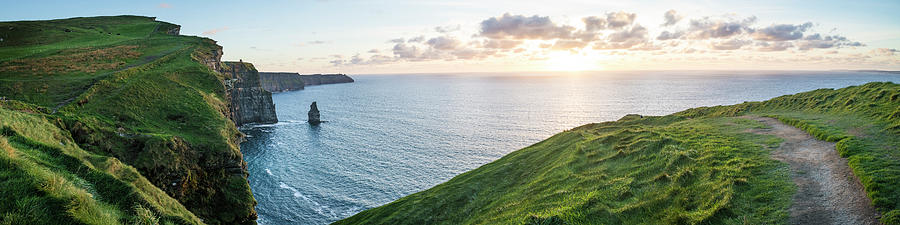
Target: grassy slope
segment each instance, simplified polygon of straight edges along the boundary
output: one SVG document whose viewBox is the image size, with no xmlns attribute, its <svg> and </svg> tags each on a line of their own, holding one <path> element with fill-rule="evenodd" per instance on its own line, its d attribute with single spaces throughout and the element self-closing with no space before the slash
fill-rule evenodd
<svg viewBox="0 0 900 225">
<path fill-rule="evenodd" d="M 174 198 L 207 223 L 215 224 L 252 223 L 255 218 L 254 203 L 245 175 L 240 172 L 242 157 L 236 145 L 241 135 L 226 116 L 227 103 L 221 74 L 212 71 L 197 61 L 219 48 L 212 40 L 195 37 L 166 35 L 162 32 L 176 26 L 146 17 L 119 16 L 82 18 L 46 21 L 0 22 L 0 37 L 5 38 L 0 44 L 0 96 L 28 103 L 29 112 L 54 118 L 54 125 L 66 131 L 80 148 L 94 154 L 111 157 L 135 168 L 145 178 Z M 119 211 L 135 211 L 128 206 L 120 205 Z M 61 106 L 58 113 L 50 114 L 55 106 Z M 128 46 L 127 51 L 121 51 L 122 46 Z M 39 64 L 34 62 L 62 62 Z"/>
<path fill-rule="evenodd" d="M 867 194 L 882 215 L 881 222 L 887 224 L 900 224 L 900 85 L 891 83 L 880 83 L 876 82 L 837 90 L 823 89 L 775 98 L 762 102 L 754 102 L 731 106 L 707 107 L 688 110 L 678 114 L 689 116 L 698 116 L 711 117 L 744 114 L 757 114 L 776 118 L 788 124 L 801 128 L 819 139 L 835 142 L 838 153 L 843 157 L 848 158 L 848 163 L 865 188 Z"/>
<path fill-rule="evenodd" d="M 119 46 L 134 46 L 141 47 L 137 51 L 146 55 L 163 51 L 162 46 L 152 46 L 147 40 L 148 34 L 162 24 L 146 17 L 122 16 L 118 17 L 95 17 L 45 21 L 0 22 L 0 37 L 5 40 L 0 43 L 0 81 L 5 83 L 0 89 L 5 96 L 48 107 L 79 94 L 82 90 L 114 69 L 106 68 L 93 68 L 86 70 L 77 70 L 69 67 L 103 64 L 117 65 L 138 62 L 140 58 L 127 55 L 110 55 L 114 58 L 98 57 L 103 55 L 85 55 L 86 52 L 108 49 Z M 59 62 L 55 67 L 52 62 Z M 64 32 L 67 28 L 71 32 Z"/>
<path fill-rule="evenodd" d="M 539 143 L 517 151 L 472 171 L 467 172 L 433 188 L 407 196 L 389 204 L 362 212 L 335 224 L 700 224 L 778 224 L 786 222 L 794 188 L 785 165 L 769 158 L 769 151 L 782 141 L 774 136 L 747 133 L 746 129 L 765 126 L 754 121 L 733 117 L 746 114 L 774 116 L 801 127 L 821 138 L 833 141 L 841 140 L 837 146 L 841 154 L 850 158 L 850 165 L 866 186 L 867 192 L 884 216 L 881 222 L 897 225 L 898 177 L 898 128 L 900 117 L 900 85 L 889 83 L 872 83 L 859 87 L 852 87 L 836 90 L 821 90 L 776 98 L 768 101 L 726 106 L 697 108 L 667 116 L 639 118 L 631 115 L 618 121 L 587 125 L 561 133 Z"/>
<path fill-rule="evenodd" d="M 151 221 L 163 224 L 203 224 L 200 220 L 175 200 L 153 185 L 132 167 L 124 164 L 115 158 L 98 155 L 83 150 L 68 136 L 67 132 L 58 128 L 50 121 L 42 116 L 0 108 L 0 170 L 0 215 L 0 224 L 69 224 L 74 223 L 97 224 L 113 224 L 123 222 L 137 224 L 150 224 Z"/>
</svg>

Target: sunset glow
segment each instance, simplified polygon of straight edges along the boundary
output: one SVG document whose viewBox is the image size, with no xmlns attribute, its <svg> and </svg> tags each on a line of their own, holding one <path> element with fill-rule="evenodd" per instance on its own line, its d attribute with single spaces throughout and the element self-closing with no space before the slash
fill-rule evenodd
<svg viewBox="0 0 900 225">
<path fill-rule="evenodd" d="M 196 2 L 150 2 L 141 4 L 63 3 L 34 6 L 20 3 L 19 10 L 5 12 L 0 19 L 41 19 L 82 16 L 75 13 L 151 15 L 183 25 L 182 33 L 213 38 L 226 47 L 224 59 L 252 61 L 259 69 L 271 71 L 371 73 L 457 72 L 620 70 L 647 69 L 704 70 L 744 70 L 767 69 L 793 70 L 868 69 L 898 70 L 900 65 L 900 4 L 896 1 L 791 1 L 685 1 L 663 3 L 651 1 L 616 2 L 561 0 L 550 3 L 543 1 L 413 1 L 394 0 L 382 2 L 327 1 L 291 1 L 279 6 L 241 2 L 225 4 L 207 4 Z M 237 11 L 266 12 L 249 14 L 233 14 L 217 13 Z"/>
<path fill-rule="evenodd" d="M 569 52 L 553 52 L 548 55 L 548 59 L 546 61 L 546 70 L 551 71 L 580 71 L 599 70 L 603 70 L 599 63 L 594 57 L 577 54 L 573 54 Z"/>
</svg>

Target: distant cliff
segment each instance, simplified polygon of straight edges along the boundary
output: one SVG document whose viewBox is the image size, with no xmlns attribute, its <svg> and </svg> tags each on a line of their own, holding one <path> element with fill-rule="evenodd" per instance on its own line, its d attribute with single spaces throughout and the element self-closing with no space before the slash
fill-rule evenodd
<svg viewBox="0 0 900 225">
<path fill-rule="evenodd" d="M 316 74 L 312 75 L 302 75 L 300 76 L 303 81 L 307 86 L 314 85 L 331 84 L 340 83 L 351 83 L 355 81 L 352 78 L 344 74 Z"/>
<path fill-rule="evenodd" d="M 261 87 L 261 81 L 259 73 L 252 64 L 241 62 L 224 62 L 220 72 L 226 76 L 226 92 L 229 92 L 231 102 L 230 107 L 231 117 L 237 126 L 252 123 L 277 123 L 274 104 L 270 92 Z"/>
<path fill-rule="evenodd" d="M 300 90 L 304 89 L 305 84 L 301 76 L 297 73 L 269 72 L 260 72 L 259 75 L 262 88 L 270 92 L 278 92 Z"/>
<path fill-rule="evenodd" d="M 280 92 L 298 90 L 302 90 L 305 86 L 329 84 L 342 83 L 350 83 L 355 81 L 352 78 L 344 74 L 325 74 L 303 75 L 296 73 L 274 72 L 260 72 L 259 74 L 262 87 L 266 90 L 272 92 Z"/>
</svg>

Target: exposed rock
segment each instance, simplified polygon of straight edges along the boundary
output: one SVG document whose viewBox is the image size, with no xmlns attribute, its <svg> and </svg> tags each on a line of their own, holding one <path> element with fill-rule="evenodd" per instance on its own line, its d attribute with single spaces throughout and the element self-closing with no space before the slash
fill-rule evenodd
<svg viewBox="0 0 900 225">
<path fill-rule="evenodd" d="M 259 74 L 252 64 L 240 62 L 224 62 L 220 72 L 226 77 L 226 91 L 230 96 L 231 103 L 230 108 L 231 118 L 237 126 L 252 123 L 274 123 L 278 122 L 274 105 L 270 92 L 263 89 L 260 84 Z"/>
<path fill-rule="evenodd" d="M 175 27 L 170 29 L 166 31 L 166 34 L 173 35 L 178 35 L 180 34 L 180 30 L 181 26 L 180 25 L 176 25 Z"/>
<path fill-rule="evenodd" d="M 319 110 L 318 110 L 316 102 L 312 102 L 310 106 L 310 110 L 308 113 L 308 120 L 309 124 L 313 125 L 317 125 L 321 123 Z"/>
<path fill-rule="evenodd" d="M 352 78 L 344 74 L 314 74 L 312 75 L 302 75 L 300 76 L 306 86 L 315 85 L 329 84 L 340 83 L 351 83 L 355 81 Z"/>
<path fill-rule="evenodd" d="M 304 89 L 305 84 L 301 76 L 297 73 L 268 72 L 259 72 L 262 87 L 266 90 L 272 92 L 280 92 L 289 91 L 300 90 Z"/>
<path fill-rule="evenodd" d="M 199 61 L 208 67 L 209 69 L 220 72 L 223 72 L 221 66 L 222 63 L 221 58 L 223 54 L 223 51 L 221 46 L 216 45 L 216 48 L 212 51 L 206 53 L 208 54 L 204 54 L 199 57 Z M 214 44 L 217 42 L 209 40 Z"/>
</svg>

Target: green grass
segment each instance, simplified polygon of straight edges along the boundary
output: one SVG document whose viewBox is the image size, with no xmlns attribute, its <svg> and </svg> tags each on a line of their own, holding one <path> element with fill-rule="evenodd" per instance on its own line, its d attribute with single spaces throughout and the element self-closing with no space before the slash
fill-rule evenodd
<svg viewBox="0 0 900 225">
<path fill-rule="evenodd" d="M 836 90 L 823 89 L 775 98 L 762 102 L 753 102 L 732 106 L 704 107 L 684 111 L 680 115 L 710 117 L 744 114 L 755 114 L 773 117 L 793 126 L 799 127 L 819 139 L 837 143 L 836 148 L 840 155 L 847 158 L 849 166 L 865 187 L 867 195 L 882 215 L 881 222 L 887 224 L 900 224 L 900 84 L 875 82 L 859 86 L 854 86 Z"/>
<path fill-rule="evenodd" d="M 4 39 L 0 44 L 0 82 L 0 91 L 4 96 L 43 106 L 50 107 L 76 96 L 95 82 L 102 79 L 111 72 L 143 61 L 143 59 L 157 55 L 182 43 L 177 37 L 161 34 L 162 29 L 156 31 L 157 27 L 167 27 L 172 25 L 146 17 L 128 16 L 118 16 L 116 17 L 95 17 L 67 19 L 63 20 L 0 22 L 0 38 Z M 125 57 L 117 56 L 110 60 L 65 63 L 65 61 L 55 60 L 66 67 L 81 67 L 103 63 L 120 65 L 114 68 L 82 71 L 74 70 L 48 72 L 24 70 L 17 70 L 10 66 L 19 65 L 21 61 L 33 62 L 35 68 L 60 70 L 59 66 L 47 65 L 48 59 L 71 56 L 73 60 L 81 60 L 103 56 L 96 53 L 92 55 L 76 55 L 74 50 L 80 49 L 91 50 L 100 50 L 122 46 L 136 46 L 139 57 Z M 72 32 L 64 32 L 67 28 Z"/>
<path fill-rule="evenodd" d="M 362 212 L 335 224 L 643 224 L 769 224 L 785 222 L 793 188 L 786 165 L 770 159 L 768 153 L 781 141 L 769 136 L 749 133 L 744 130 L 764 126 L 755 121 L 737 118 L 688 119 L 676 116 L 636 119 L 625 118 L 621 121 L 587 125 L 561 133 L 534 145 L 512 153 L 498 160 L 456 177 L 431 189 L 405 197 L 387 205 Z"/>
<path fill-rule="evenodd" d="M 4 199 L 0 200 L 0 224 L 110 224 L 138 222 L 142 218 L 140 212 L 144 215 L 151 214 L 158 224 L 203 224 L 200 220 L 175 200 L 151 184 L 132 167 L 123 164 L 114 158 L 93 154 L 81 149 L 61 130 L 45 118 L 25 113 L 0 108 L 0 168 L 1 185 L 0 194 Z"/>
<path fill-rule="evenodd" d="M 256 216 L 254 209 L 256 203 L 250 191 L 238 145 L 241 135 L 228 117 L 228 104 L 222 75 L 201 63 L 221 48 L 210 39 L 164 34 L 176 25 L 136 16 L 117 16 L 38 21 L 0 22 L 0 70 L 0 95 L 14 101 L 0 102 L 4 108 L 48 118 L 59 129 L 65 131 L 62 135 L 85 152 L 116 160 L 116 164 L 131 167 L 149 186 L 136 186 L 143 191 L 154 189 L 169 198 L 177 200 L 171 208 L 183 207 L 189 210 L 189 214 L 171 214 L 147 204 L 110 204 L 121 217 L 117 221 L 169 222 L 173 216 L 188 222 L 200 217 L 207 224 L 253 224 Z M 109 201 L 125 201 L 126 197 L 110 197 Z M 55 165 L 59 161 L 51 161 L 46 165 Z M 128 51 L 113 50 L 126 47 Z M 154 200 L 163 197 L 149 196 Z"/>
<path fill-rule="evenodd" d="M 836 149 L 840 155 L 849 159 L 849 165 L 860 179 L 873 203 L 883 215 L 880 219 L 884 224 L 900 224 L 900 148 L 900 85 L 889 83 L 871 83 L 835 90 L 826 89 L 779 97 L 771 100 L 729 106 L 701 107 L 661 117 L 626 116 L 618 121 L 586 125 L 556 135 L 539 143 L 511 153 L 493 162 L 455 177 L 430 189 L 407 196 L 383 206 L 367 210 L 334 224 L 786 224 L 794 187 L 785 164 L 770 159 L 770 150 L 778 146 L 782 139 L 768 135 L 758 135 L 746 131 L 766 126 L 755 121 L 736 117 L 743 115 L 770 116 L 803 129 L 820 139 L 837 142 Z"/>
</svg>

